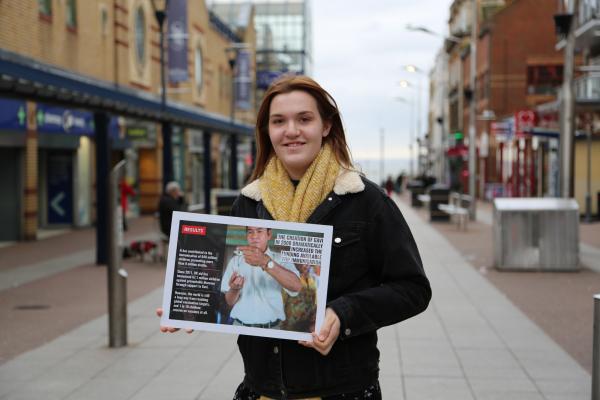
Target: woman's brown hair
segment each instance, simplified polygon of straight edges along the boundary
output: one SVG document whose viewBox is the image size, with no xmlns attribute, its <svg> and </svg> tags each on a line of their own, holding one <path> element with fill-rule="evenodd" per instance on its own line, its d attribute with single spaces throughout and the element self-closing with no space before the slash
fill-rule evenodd
<svg viewBox="0 0 600 400">
<path fill-rule="evenodd" d="M 250 182 L 262 176 L 269 160 L 274 152 L 269 136 L 268 130 L 270 106 L 272 101 L 277 95 L 297 91 L 306 92 L 316 100 L 318 111 L 323 121 L 331 124 L 329 134 L 323 139 L 323 143 L 329 143 L 337 160 L 342 167 L 352 168 L 352 163 L 339 111 L 336 103 L 332 96 L 311 78 L 304 76 L 286 75 L 273 82 L 265 94 L 258 112 L 255 133 L 257 148 L 256 161 Z"/>
</svg>

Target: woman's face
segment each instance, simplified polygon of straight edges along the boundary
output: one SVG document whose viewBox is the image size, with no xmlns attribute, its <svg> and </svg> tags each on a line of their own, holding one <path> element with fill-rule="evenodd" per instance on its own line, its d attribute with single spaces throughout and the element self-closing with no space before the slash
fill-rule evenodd
<svg viewBox="0 0 600 400">
<path fill-rule="evenodd" d="M 318 110 L 316 100 L 306 92 L 300 90 L 277 95 L 273 99 L 270 106 L 268 130 L 271 143 L 277 156 L 281 161 L 292 179 L 299 180 L 319 153 L 323 138 L 329 134 L 330 124 L 323 122 Z"/>
</svg>

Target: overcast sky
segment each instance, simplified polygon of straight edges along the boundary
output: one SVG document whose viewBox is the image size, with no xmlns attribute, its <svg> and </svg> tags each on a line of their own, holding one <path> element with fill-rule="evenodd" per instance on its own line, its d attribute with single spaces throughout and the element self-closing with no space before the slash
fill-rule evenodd
<svg viewBox="0 0 600 400">
<path fill-rule="evenodd" d="M 380 159 L 380 130 L 384 128 L 384 158 L 389 159 L 407 158 L 410 129 L 410 106 L 393 99 L 400 96 L 410 101 L 417 91 L 399 87 L 398 82 L 404 78 L 417 84 L 419 75 L 404 72 L 403 65 L 414 64 L 428 73 L 443 42 L 443 38 L 406 30 L 406 24 L 425 26 L 436 32 L 447 33 L 447 22 L 451 0 L 379 0 L 352 2 L 345 0 L 316 0 L 312 2 L 313 14 L 313 46 L 314 68 L 313 75 L 320 84 L 333 95 L 340 108 L 354 159 Z M 426 76 L 422 76 L 422 117 L 421 130 L 425 132 L 427 107 L 428 81 Z M 397 164 L 389 163 L 390 167 Z"/>
</svg>

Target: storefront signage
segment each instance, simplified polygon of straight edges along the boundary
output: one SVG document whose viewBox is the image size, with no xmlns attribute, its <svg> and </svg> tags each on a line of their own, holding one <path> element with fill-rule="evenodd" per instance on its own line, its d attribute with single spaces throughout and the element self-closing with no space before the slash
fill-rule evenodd
<svg viewBox="0 0 600 400">
<path fill-rule="evenodd" d="M 204 149 L 203 132 L 198 130 L 188 129 L 188 149 L 190 153 L 203 153 Z"/>
<path fill-rule="evenodd" d="M 251 87 L 252 81 L 250 71 L 250 53 L 246 50 L 240 50 L 237 55 L 236 66 L 237 66 L 236 87 L 236 108 L 244 110 L 250 110 L 252 93 Z"/>
<path fill-rule="evenodd" d="M 38 103 L 36 116 L 38 133 L 54 133 L 80 135 L 94 135 L 94 129 L 93 114 L 88 112 L 81 111 L 48 106 Z"/>
<path fill-rule="evenodd" d="M 531 131 L 535 127 L 536 119 L 536 113 L 532 110 L 522 110 L 515 113 L 515 132 L 517 136 L 522 136 Z"/>
<path fill-rule="evenodd" d="M 26 102 L 6 99 L 0 99 L 0 130 L 13 130 L 24 131 L 26 128 L 26 121 L 27 117 L 26 108 Z"/>
<path fill-rule="evenodd" d="M 277 71 L 258 71 L 257 76 L 257 87 L 261 89 L 267 89 L 271 83 L 284 73 L 285 72 Z"/>
<path fill-rule="evenodd" d="M 47 179 L 47 216 L 49 224 L 73 224 L 73 162 L 70 155 L 62 154 L 49 154 L 47 161 L 46 169 Z"/>
<path fill-rule="evenodd" d="M 510 140 L 514 133 L 514 118 L 508 118 L 499 122 L 492 122 L 490 125 L 491 133 L 496 139 L 498 141 Z"/>
<path fill-rule="evenodd" d="M 169 1 L 167 11 L 168 19 L 168 73 L 169 81 L 173 83 L 188 81 L 188 54 L 187 49 L 188 45 L 187 14 L 187 1 Z"/>
<path fill-rule="evenodd" d="M 126 129 L 127 137 L 128 139 L 133 140 L 144 140 L 148 139 L 148 130 L 146 127 L 140 126 L 128 126 Z"/>
</svg>

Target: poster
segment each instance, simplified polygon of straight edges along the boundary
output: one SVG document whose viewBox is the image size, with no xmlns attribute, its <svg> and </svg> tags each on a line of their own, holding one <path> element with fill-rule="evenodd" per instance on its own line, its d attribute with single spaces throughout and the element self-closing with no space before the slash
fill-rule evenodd
<svg viewBox="0 0 600 400">
<path fill-rule="evenodd" d="M 319 331 L 324 318 L 331 249 L 332 227 L 328 226 L 179 212 L 173 212 L 163 297 L 163 315 L 160 322 L 163 326 L 296 340 L 312 341 L 311 331 Z"/>
</svg>

